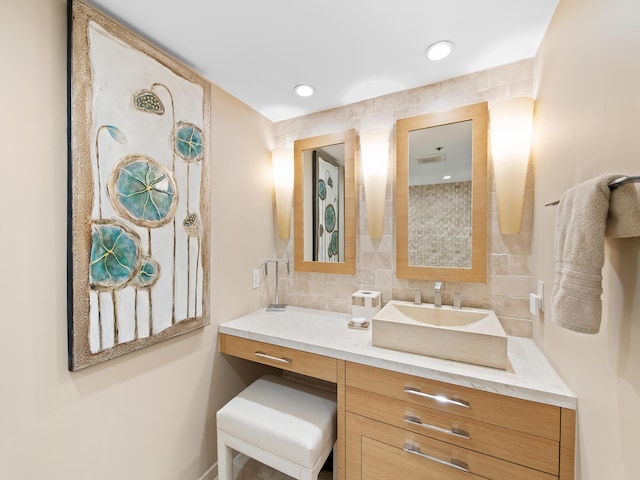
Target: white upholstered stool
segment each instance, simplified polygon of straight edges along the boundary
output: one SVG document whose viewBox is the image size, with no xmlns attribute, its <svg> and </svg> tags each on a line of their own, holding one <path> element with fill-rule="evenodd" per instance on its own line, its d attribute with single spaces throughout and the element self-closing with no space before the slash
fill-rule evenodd
<svg viewBox="0 0 640 480">
<path fill-rule="evenodd" d="M 285 474 L 300 480 L 316 480 L 321 469 L 336 441 L 336 408 L 335 393 L 306 386 L 278 377 L 266 375 L 260 378 L 240 393 L 217 412 L 218 480 L 233 480 L 233 459 L 232 450 L 238 451 Z M 337 473 L 334 468 L 334 479 Z"/>
</svg>

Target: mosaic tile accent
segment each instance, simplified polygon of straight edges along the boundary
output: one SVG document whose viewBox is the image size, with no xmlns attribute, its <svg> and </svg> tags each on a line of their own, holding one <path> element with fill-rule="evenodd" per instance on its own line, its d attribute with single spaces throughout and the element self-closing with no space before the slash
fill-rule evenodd
<svg viewBox="0 0 640 480">
<path fill-rule="evenodd" d="M 471 210 L 472 190 L 471 181 L 431 185 L 409 186 L 409 232 L 408 237 L 409 265 L 450 267 L 461 266 L 465 268 L 471 268 L 471 249 L 472 215 Z"/>
</svg>

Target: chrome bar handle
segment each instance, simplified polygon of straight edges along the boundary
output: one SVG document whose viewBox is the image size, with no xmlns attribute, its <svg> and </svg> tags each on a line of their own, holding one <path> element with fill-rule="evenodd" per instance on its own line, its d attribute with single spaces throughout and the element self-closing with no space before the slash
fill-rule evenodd
<svg viewBox="0 0 640 480">
<path fill-rule="evenodd" d="M 462 461 L 454 459 L 447 461 L 421 452 L 419 447 L 416 446 L 409 443 L 405 443 L 403 449 L 404 451 L 418 456 L 461 471 L 468 473 L 470 473 L 468 466 L 468 464 Z"/>
<path fill-rule="evenodd" d="M 453 427 L 449 430 L 429 424 L 421 422 L 420 418 L 413 416 L 409 415 L 405 415 L 403 421 L 415 426 L 426 428 L 430 430 L 450 435 L 467 440 L 471 439 L 469 433 L 459 428 Z"/>
<path fill-rule="evenodd" d="M 460 399 L 452 398 L 448 398 L 444 396 L 440 395 L 434 395 L 422 392 L 418 389 L 414 387 L 404 387 L 404 392 L 409 394 L 418 396 L 429 399 L 434 400 L 441 403 L 445 403 L 466 408 L 470 408 L 470 403 Z"/>
<path fill-rule="evenodd" d="M 282 363 L 291 364 L 292 360 L 291 359 L 282 357 L 283 358 L 277 357 L 276 357 L 266 354 L 263 352 L 258 351 L 253 354 L 259 357 L 271 360 Z"/>
</svg>

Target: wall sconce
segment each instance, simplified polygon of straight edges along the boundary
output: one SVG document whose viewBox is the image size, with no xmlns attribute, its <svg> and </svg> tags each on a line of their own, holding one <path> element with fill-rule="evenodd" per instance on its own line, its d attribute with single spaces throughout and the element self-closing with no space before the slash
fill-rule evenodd
<svg viewBox="0 0 640 480">
<path fill-rule="evenodd" d="M 373 129 L 360 132 L 360 139 L 361 159 L 363 174 L 369 236 L 374 239 L 382 237 L 384 229 L 384 216 L 389 150 L 389 136 L 390 132 L 386 129 Z"/>
<path fill-rule="evenodd" d="M 530 155 L 533 123 L 534 99 L 527 97 L 517 97 L 498 103 L 490 109 L 490 128 L 492 152 L 496 189 L 499 224 L 500 232 L 504 234 L 520 233 L 527 168 Z"/>
<path fill-rule="evenodd" d="M 276 209 L 279 237 L 283 239 L 288 239 L 290 235 L 292 198 L 294 183 L 294 156 L 292 148 L 279 147 L 272 150 L 272 160 L 273 178 L 275 191 Z"/>
</svg>

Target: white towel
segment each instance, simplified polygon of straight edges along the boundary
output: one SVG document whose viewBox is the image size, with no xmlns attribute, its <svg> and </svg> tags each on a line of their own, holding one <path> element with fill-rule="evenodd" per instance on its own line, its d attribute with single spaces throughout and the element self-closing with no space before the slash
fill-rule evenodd
<svg viewBox="0 0 640 480">
<path fill-rule="evenodd" d="M 625 219 L 634 221 L 640 226 L 640 207 L 633 185 L 627 185 L 618 188 L 622 195 L 610 191 L 608 184 L 624 175 L 607 174 L 585 182 L 570 189 L 562 195 L 556 219 L 555 274 L 551 305 L 553 321 L 565 328 L 578 332 L 594 334 L 599 331 L 602 313 L 602 268 L 604 264 L 604 243 L 605 231 L 613 236 L 634 236 L 640 234 L 640 227 L 636 230 L 625 223 Z M 611 214 L 608 225 L 607 219 L 610 209 L 611 198 Z M 622 200 L 614 207 L 616 197 Z"/>
<path fill-rule="evenodd" d="M 638 197 L 638 191 L 635 183 L 627 183 L 611 191 L 611 195 L 606 227 L 605 236 L 612 238 L 623 238 L 636 237 L 640 236 L 640 201 Z"/>
</svg>

